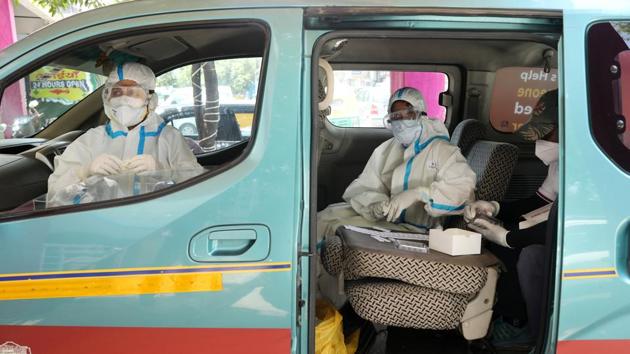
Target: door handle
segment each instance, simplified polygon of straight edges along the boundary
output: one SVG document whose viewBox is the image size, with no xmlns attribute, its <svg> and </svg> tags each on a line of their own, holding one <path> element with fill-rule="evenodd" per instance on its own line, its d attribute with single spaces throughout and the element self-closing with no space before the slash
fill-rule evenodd
<svg viewBox="0 0 630 354">
<path fill-rule="evenodd" d="M 198 262 L 253 261 L 264 260 L 267 256 L 270 249 L 270 230 L 264 225 L 255 225 L 235 225 L 217 226 L 206 229 L 199 232 L 191 239 L 189 246 L 189 255 L 191 259 Z"/>
<path fill-rule="evenodd" d="M 256 231 L 249 229 L 239 229 L 235 230 L 219 230 L 210 233 L 208 237 L 208 254 L 211 256 L 234 256 L 241 255 L 251 248 L 256 240 Z"/>
</svg>

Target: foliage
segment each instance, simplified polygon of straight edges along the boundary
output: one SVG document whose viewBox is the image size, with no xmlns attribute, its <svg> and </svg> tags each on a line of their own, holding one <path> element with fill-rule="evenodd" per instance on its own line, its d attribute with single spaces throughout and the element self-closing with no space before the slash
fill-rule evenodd
<svg viewBox="0 0 630 354">
<path fill-rule="evenodd" d="M 216 61 L 216 69 L 219 80 L 219 85 L 223 85 L 230 86 L 234 95 L 238 97 L 245 97 L 250 96 L 257 84 L 258 75 L 259 71 L 260 59 L 256 58 L 242 58 L 240 59 L 233 59 Z"/>
<path fill-rule="evenodd" d="M 191 85 L 191 66 L 184 66 L 184 67 L 174 70 L 168 72 L 161 75 L 157 78 L 157 87 L 161 86 L 177 88 L 190 87 Z"/>
<path fill-rule="evenodd" d="M 260 58 L 242 58 L 240 59 L 234 59 L 218 60 L 214 62 L 219 85 L 231 87 L 233 93 L 235 97 L 246 98 L 252 98 L 258 83 L 258 78 L 260 67 Z M 191 66 L 189 65 L 168 72 L 161 75 L 157 78 L 157 87 L 183 88 L 191 87 Z"/>
<path fill-rule="evenodd" d="M 104 2 L 100 0 L 34 0 L 33 2 L 45 9 L 53 16 L 61 12 L 69 7 L 74 5 L 83 8 L 93 8 L 105 6 Z M 16 3 L 20 1 L 19 0 L 16 1 Z"/>
</svg>

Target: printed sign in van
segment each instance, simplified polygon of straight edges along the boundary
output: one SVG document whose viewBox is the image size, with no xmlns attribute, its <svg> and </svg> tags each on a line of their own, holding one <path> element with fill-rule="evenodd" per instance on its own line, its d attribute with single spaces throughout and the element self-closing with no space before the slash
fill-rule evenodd
<svg viewBox="0 0 630 354">
<path fill-rule="evenodd" d="M 492 95 L 490 111 L 490 119 L 492 126 L 500 132 L 509 133 L 515 132 L 519 128 L 528 121 L 539 98 L 546 92 L 557 88 L 557 81 L 558 77 L 556 69 L 552 69 L 547 72 L 542 68 L 532 67 L 508 67 L 497 70 Z"/>
</svg>

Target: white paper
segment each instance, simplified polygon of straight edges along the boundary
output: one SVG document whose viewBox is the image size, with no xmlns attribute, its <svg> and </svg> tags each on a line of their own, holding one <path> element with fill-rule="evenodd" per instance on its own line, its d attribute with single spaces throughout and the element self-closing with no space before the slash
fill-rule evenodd
<svg viewBox="0 0 630 354">
<path fill-rule="evenodd" d="M 410 240 L 423 241 L 427 241 L 429 238 L 429 236 L 425 234 L 413 233 L 404 233 L 388 231 L 378 231 L 366 228 L 350 225 L 343 225 L 346 229 L 372 236 L 377 236 L 381 238 L 388 239 Z"/>
<path fill-rule="evenodd" d="M 519 222 L 519 229 L 525 229 L 531 227 L 540 223 L 548 220 L 549 215 L 551 207 L 551 203 L 544 206 L 534 210 L 528 213 L 523 215 L 524 221 Z"/>
</svg>

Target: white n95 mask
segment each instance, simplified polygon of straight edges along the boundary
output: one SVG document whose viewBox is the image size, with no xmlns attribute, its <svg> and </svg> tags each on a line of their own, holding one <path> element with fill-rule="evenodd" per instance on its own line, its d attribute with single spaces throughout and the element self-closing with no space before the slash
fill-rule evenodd
<svg viewBox="0 0 630 354">
<path fill-rule="evenodd" d="M 409 146 L 413 141 L 419 137 L 422 131 L 422 126 L 419 121 L 418 124 L 411 127 L 408 126 L 405 121 L 391 121 L 391 129 L 395 138 L 400 143 L 405 147 Z"/>
<path fill-rule="evenodd" d="M 108 103 L 104 105 L 106 115 L 111 119 L 126 127 L 130 127 L 136 125 L 142 121 L 147 112 L 146 100 L 125 96 L 120 97 L 115 97 L 110 99 Z"/>
<path fill-rule="evenodd" d="M 558 148 L 558 144 L 556 143 L 544 140 L 537 140 L 535 143 L 535 154 L 545 165 L 549 165 L 550 163 L 558 160 L 559 156 Z"/>
</svg>

